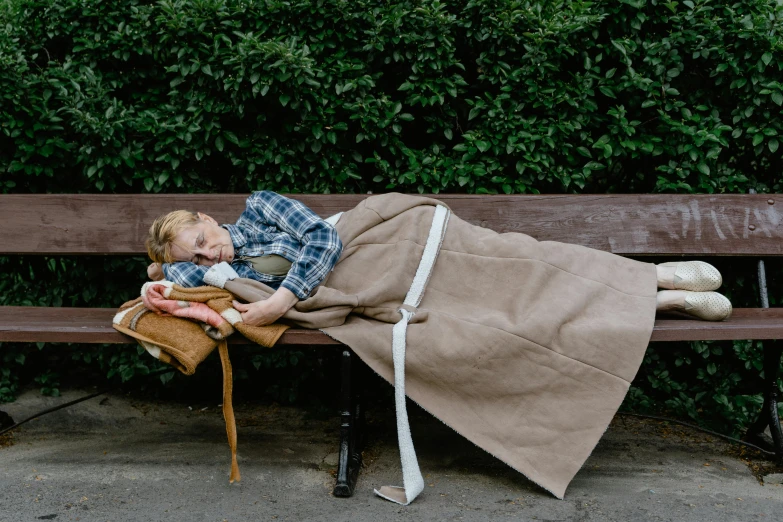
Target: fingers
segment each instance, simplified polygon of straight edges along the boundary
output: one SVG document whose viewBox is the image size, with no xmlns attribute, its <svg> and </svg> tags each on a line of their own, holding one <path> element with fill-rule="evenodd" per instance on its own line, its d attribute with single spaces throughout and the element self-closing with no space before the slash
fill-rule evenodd
<svg viewBox="0 0 783 522">
<path fill-rule="evenodd" d="M 235 309 L 241 312 L 247 312 L 250 308 L 251 307 L 247 304 L 239 303 L 238 301 L 234 300 L 233 305 Z"/>
<path fill-rule="evenodd" d="M 151 263 L 147 269 L 147 273 L 149 278 L 154 281 L 163 280 L 165 276 L 162 271 L 162 266 L 158 263 Z"/>
</svg>

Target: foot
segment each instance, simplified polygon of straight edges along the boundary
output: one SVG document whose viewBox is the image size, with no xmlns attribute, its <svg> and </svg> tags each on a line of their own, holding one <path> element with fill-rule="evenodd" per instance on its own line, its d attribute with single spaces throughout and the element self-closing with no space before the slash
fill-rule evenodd
<svg viewBox="0 0 783 522">
<path fill-rule="evenodd" d="M 732 310 L 732 305 L 726 297 L 716 292 L 695 292 L 680 290 L 665 290 L 657 292 L 657 311 L 678 311 L 706 321 L 722 321 L 730 317 Z"/>
<path fill-rule="evenodd" d="M 720 273 L 714 266 L 702 261 L 688 261 L 684 262 L 669 262 L 656 265 L 658 280 L 658 287 L 673 290 L 686 290 L 694 292 L 706 292 L 715 290 L 721 286 L 722 282 L 722 278 Z"/>
</svg>

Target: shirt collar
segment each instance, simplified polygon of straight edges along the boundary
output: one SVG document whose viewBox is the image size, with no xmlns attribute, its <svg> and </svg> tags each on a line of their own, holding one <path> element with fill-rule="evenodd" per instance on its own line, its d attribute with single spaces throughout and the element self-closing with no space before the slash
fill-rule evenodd
<svg viewBox="0 0 783 522">
<path fill-rule="evenodd" d="M 229 232 L 234 248 L 237 249 L 245 246 L 247 242 L 246 238 L 238 226 L 229 224 L 220 225 Z"/>
</svg>

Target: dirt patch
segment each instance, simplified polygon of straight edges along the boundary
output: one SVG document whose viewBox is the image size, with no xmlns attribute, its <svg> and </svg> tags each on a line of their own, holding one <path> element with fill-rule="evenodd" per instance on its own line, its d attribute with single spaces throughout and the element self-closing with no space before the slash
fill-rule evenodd
<svg viewBox="0 0 783 522">
<path fill-rule="evenodd" d="M 15 443 L 13 434 L 14 433 L 10 432 L 5 434 L 0 435 L 0 448 L 5 447 L 9 447 L 13 445 Z"/>
<path fill-rule="evenodd" d="M 755 449 L 744 446 L 734 445 L 726 452 L 730 455 L 742 461 L 754 476 L 760 485 L 764 485 L 764 476 L 772 474 L 783 473 L 783 464 L 774 462 L 773 458 Z"/>
</svg>

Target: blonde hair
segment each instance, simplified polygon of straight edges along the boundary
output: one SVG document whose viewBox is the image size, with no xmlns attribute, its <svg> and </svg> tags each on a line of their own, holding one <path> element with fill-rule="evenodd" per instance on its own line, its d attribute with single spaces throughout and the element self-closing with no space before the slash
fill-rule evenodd
<svg viewBox="0 0 783 522">
<path fill-rule="evenodd" d="M 171 246 L 176 236 L 182 229 L 199 223 L 200 219 L 198 215 L 194 212 L 183 210 L 177 210 L 156 218 L 149 230 L 146 242 L 146 246 L 148 254 L 152 261 L 158 263 L 170 263 L 174 261 L 171 252 Z"/>
</svg>

